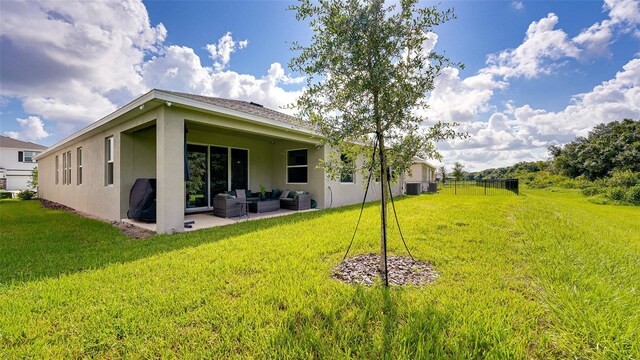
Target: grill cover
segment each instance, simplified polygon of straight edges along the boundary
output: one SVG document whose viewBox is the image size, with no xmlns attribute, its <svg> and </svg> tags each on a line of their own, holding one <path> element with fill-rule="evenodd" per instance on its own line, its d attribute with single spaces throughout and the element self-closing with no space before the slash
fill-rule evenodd
<svg viewBox="0 0 640 360">
<path fill-rule="evenodd" d="M 136 180 L 130 191 L 129 208 L 126 216 L 130 219 L 152 222 L 156 222 L 156 179 L 141 178 Z"/>
</svg>

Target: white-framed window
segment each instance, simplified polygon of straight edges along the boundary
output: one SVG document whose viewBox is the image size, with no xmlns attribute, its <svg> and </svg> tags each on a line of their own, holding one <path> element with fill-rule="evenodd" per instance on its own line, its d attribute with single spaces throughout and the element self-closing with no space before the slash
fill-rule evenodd
<svg viewBox="0 0 640 360">
<path fill-rule="evenodd" d="M 83 163 L 82 151 L 82 147 L 78 147 L 77 150 L 77 185 L 81 185 L 82 183 L 82 172 L 83 166 L 82 161 Z"/>
<path fill-rule="evenodd" d="M 67 180 L 66 176 L 67 172 L 67 160 L 66 153 L 63 153 L 62 156 L 62 184 L 66 186 Z"/>
<path fill-rule="evenodd" d="M 113 136 L 112 136 L 105 139 L 105 185 L 113 185 L 114 179 L 114 143 Z"/>
<path fill-rule="evenodd" d="M 67 180 L 66 184 L 69 185 L 71 184 L 71 162 L 72 164 L 71 157 L 71 151 L 66 152 L 67 162 L 66 176 Z"/>
<path fill-rule="evenodd" d="M 58 184 L 59 182 L 59 157 L 57 154 L 55 157 L 55 184 Z"/>
<path fill-rule="evenodd" d="M 18 151 L 18 162 L 29 163 L 35 163 L 35 156 L 41 152 L 31 151 Z"/>
<path fill-rule="evenodd" d="M 286 154 L 287 180 L 286 182 L 289 184 L 302 184 L 307 183 L 308 179 L 308 149 L 293 149 L 291 150 L 287 150 Z"/>
<path fill-rule="evenodd" d="M 341 154 L 342 169 L 340 175 L 340 182 L 343 183 L 354 183 L 354 179 L 355 177 L 354 175 L 353 162 L 347 155 L 343 154 Z"/>
</svg>

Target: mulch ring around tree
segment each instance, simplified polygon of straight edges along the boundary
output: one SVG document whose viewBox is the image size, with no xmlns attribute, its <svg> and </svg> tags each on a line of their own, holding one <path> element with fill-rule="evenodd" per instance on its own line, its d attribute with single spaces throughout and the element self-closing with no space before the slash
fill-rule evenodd
<svg viewBox="0 0 640 360">
<path fill-rule="evenodd" d="M 142 239 L 150 237 L 156 234 L 151 231 L 144 229 L 122 221 L 110 221 L 109 223 L 115 227 L 119 228 L 125 235 L 135 239 Z M 51 201 L 44 199 L 39 199 L 43 207 L 55 210 L 60 210 L 70 212 L 84 217 L 93 219 L 105 222 L 105 220 L 79 211 L 64 205 Z"/>
<path fill-rule="evenodd" d="M 387 256 L 388 280 L 391 285 L 414 285 L 423 286 L 434 282 L 440 275 L 433 269 L 429 263 L 404 256 Z M 346 260 L 338 265 L 334 270 L 332 277 L 341 281 L 352 284 L 361 284 L 367 286 L 371 286 L 381 278 L 378 269 L 380 258 L 379 254 L 362 254 Z"/>
</svg>

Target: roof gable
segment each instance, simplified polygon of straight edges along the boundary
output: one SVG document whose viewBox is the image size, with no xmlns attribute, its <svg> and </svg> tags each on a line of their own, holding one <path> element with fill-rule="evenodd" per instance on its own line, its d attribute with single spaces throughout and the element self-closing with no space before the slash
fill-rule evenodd
<svg viewBox="0 0 640 360">
<path fill-rule="evenodd" d="M 253 102 L 205 96 L 179 92 L 163 90 L 157 90 L 163 92 L 213 105 L 223 107 L 228 109 L 235 110 L 248 114 L 256 115 L 265 118 L 281 122 L 292 125 L 299 125 L 302 123 L 298 119 L 292 116 L 267 108 L 262 105 Z"/>
<path fill-rule="evenodd" d="M 30 142 L 27 142 L 0 135 L 0 147 L 5 148 L 14 148 L 30 150 L 43 150 L 48 147 L 44 146 Z"/>
</svg>

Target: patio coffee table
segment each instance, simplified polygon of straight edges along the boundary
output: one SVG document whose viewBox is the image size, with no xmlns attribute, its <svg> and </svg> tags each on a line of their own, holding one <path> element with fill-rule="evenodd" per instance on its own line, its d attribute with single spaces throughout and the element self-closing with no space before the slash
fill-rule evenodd
<svg viewBox="0 0 640 360">
<path fill-rule="evenodd" d="M 275 211 L 279 210 L 280 206 L 279 207 L 280 203 L 279 199 L 274 200 L 268 200 L 252 202 L 249 205 L 249 211 L 255 213 L 259 213 Z"/>
</svg>

